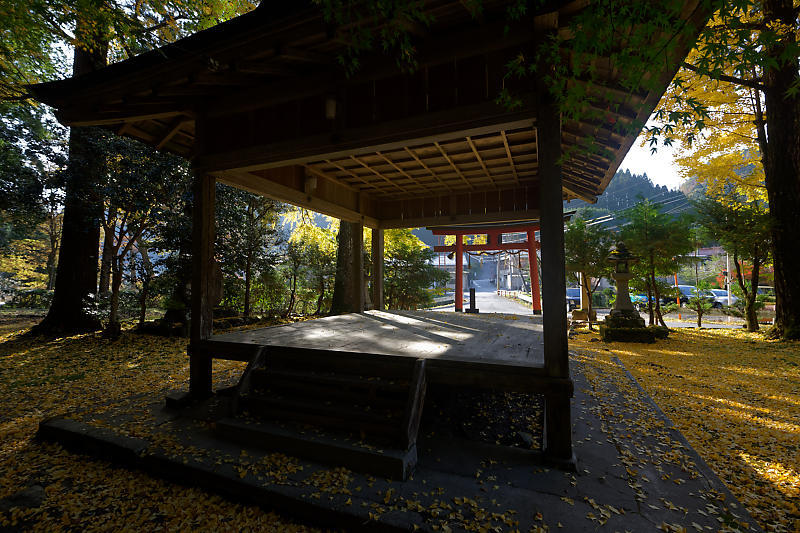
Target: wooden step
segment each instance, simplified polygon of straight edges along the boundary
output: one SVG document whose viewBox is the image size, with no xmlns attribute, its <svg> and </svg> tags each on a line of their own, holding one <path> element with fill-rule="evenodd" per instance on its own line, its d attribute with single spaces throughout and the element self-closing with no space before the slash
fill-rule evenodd
<svg viewBox="0 0 800 533">
<path fill-rule="evenodd" d="M 319 372 L 277 369 L 254 369 L 253 376 L 254 383 L 270 384 L 278 380 L 308 383 L 313 384 L 322 384 L 331 386 L 362 389 L 379 389 L 383 391 L 407 394 L 409 385 L 408 378 L 393 380 L 377 377 L 370 377 L 358 375 L 333 373 L 328 372 L 324 373 Z"/>
<path fill-rule="evenodd" d="M 361 377 L 287 371 L 261 370 L 252 374 L 251 381 L 251 395 L 295 397 L 307 399 L 313 398 L 325 401 L 367 405 L 379 408 L 404 408 L 408 397 L 409 384 L 392 381 L 369 379 Z"/>
<path fill-rule="evenodd" d="M 384 448 L 368 447 L 353 441 L 322 434 L 311 435 L 269 423 L 254 423 L 235 418 L 225 418 L 217 421 L 215 431 L 220 437 L 246 445 L 272 450 L 279 450 L 295 456 L 330 465 L 343 466 L 352 470 L 404 481 L 408 478 L 417 461 L 417 453 L 415 444 L 406 450 Z"/>
<path fill-rule="evenodd" d="M 328 405 L 319 401 L 300 400 L 296 398 L 285 398 L 248 395 L 240 398 L 240 411 L 260 420 L 285 420 L 307 425 L 342 430 L 393 439 L 399 438 L 403 416 L 401 412 L 392 414 L 384 412 L 372 412 L 353 406 L 332 403 Z"/>
</svg>

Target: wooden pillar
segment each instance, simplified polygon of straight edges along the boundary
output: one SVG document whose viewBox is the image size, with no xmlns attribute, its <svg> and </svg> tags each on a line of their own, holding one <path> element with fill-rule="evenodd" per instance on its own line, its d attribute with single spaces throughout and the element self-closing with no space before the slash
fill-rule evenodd
<svg viewBox="0 0 800 533">
<path fill-rule="evenodd" d="M 372 292 L 371 296 L 374 309 L 382 311 L 384 310 L 384 238 L 384 229 L 372 229 L 372 259 L 373 263 L 371 288 Z"/>
<path fill-rule="evenodd" d="M 365 309 L 365 302 L 364 285 L 365 279 L 364 274 L 363 247 L 363 224 L 359 223 L 352 223 L 352 238 L 351 254 L 352 267 L 353 300 L 351 306 L 352 312 L 363 313 Z"/>
<path fill-rule="evenodd" d="M 542 312 L 540 292 L 538 266 L 538 260 L 536 251 L 538 247 L 536 242 L 534 230 L 528 230 L 527 233 L 529 260 L 531 286 L 532 300 L 532 314 L 541 314 Z"/>
<path fill-rule="evenodd" d="M 542 255 L 543 297 L 542 306 L 545 368 L 550 377 L 569 378 L 566 305 L 566 287 L 563 220 L 563 199 L 560 161 L 561 155 L 561 120 L 557 102 L 544 81 L 553 66 L 543 64 L 537 74 L 537 117 L 538 163 L 540 210 L 540 235 Z M 553 459 L 567 461 L 572 460 L 570 399 L 565 393 L 547 395 L 545 399 L 545 453 Z"/>
<path fill-rule="evenodd" d="M 193 398 L 204 398 L 212 393 L 212 365 L 211 358 L 201 352 L 193 351 L 191 345 L 212 336 L 213 316 L 213 304 L 212 297 L 213 289 L 215 222 L 215 178 L 202 170 L 196 169 L 194 177 L 193 191 L 192 262 L 190 343 L 189 351 L 190 359 L 190 393 Z"/>
<path fill-rule="evenodd" d="M 456 250 L 455 254 L 456 264 L 455 294 L 454 298 L 455 308 L 455 312 L 463 312 L 463 236 L 459 234 L 455 235 L 456 241 Z"/>
</svg>

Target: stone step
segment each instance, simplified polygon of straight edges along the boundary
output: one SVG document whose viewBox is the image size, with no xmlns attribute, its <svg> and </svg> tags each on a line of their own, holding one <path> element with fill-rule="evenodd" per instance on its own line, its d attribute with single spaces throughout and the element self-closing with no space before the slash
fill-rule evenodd
<svg viewBox="0 0 800 533">
<path fill-rule="evenodd" d="M 401 450 L 371 446 L 348 439 L 310 431 L 300 432 L 293 428 L 289 428 L 266 422 L 251 422 L 235 418 L 223 418 L 216 423 L 215 432 L 221 437 L 246 445 L 269 450 L 279 450 L 298 457 L 325 464 L 345 467 L 354 471 L 363 472 L 405 481 L 412 471 L 417 461 L 417 453 L 415 444 L 407 450 Z"/>
</svg>

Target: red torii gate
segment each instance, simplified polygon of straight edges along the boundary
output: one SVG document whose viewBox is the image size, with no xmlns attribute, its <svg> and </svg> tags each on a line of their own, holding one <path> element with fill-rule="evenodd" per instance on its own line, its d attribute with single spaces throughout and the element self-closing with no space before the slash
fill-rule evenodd
<svg viewBox="0 0 800 533">
<path fill-rule="evenodd" d="M 434 246 L 434 252 L 454 252 L 456 263 L 455 312 L 463 312 L 463 253 L 477 251 L 516 250 L 528 250 L 531 276 L 532 308 L 533 314 L 541 314 L 541 302 L 539 290 L 538 264 L 536 250 L 541 246 L 535 238 L 535 232 L 539 229 L 539 225 L 527 224 L 525 225 L 486 225 L 466 227 L 435 227 L 429 228 L 434 235 L 452 235 L 456 237 L 454 245 L 440 245 Z M 527 241 L 502 243 L 502 235 L 506 233 L 526 233 Z M 463 244 L 463 235 L 487 235 L 486 244 Z"/>
</svg>

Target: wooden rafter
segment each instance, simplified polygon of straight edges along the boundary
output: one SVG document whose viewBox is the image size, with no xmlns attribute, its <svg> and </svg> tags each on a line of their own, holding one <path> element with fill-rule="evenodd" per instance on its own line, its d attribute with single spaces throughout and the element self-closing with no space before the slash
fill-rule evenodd
<svg viewBox="0 0 800 533">
<path fill-rule="evenodd" d="M 445 159 L 461 178 L 470 189 L 474 189 L 474 187 L 464 175 L 454 162 L 448 155 L 439 142 L 434 142 L 433 144 L 440 152 Z"/>
<path fill-rule="evenodd" d="M 497 184 L 491 173 L 488 169 L 481 157 L 471 137 L 467 136 L 466 138 L 467 142 L 472 150 L 473 154 L 485 173 L 490 179 L 496 188 Z"/>
<path fill-rule="evenodd" d="M 386 155 L 379 151 L 375 153 L 399 173 L 405 177 L 409 179 L 414 183 L 427 190 L 428 191 L 432 191 L 432 189 L 424 184 L 420 182 L 415 178 L 403 170 Z"/>
<path fill-rule="evenodd" d="M 161 138 L 156 145 L 156 148 L 160 150 L 187 124 L 190 122 L 182 117 L 178 117 L 172 121 L 169 125 L 165 134 Z"/>
<path fill-rule="evenodd" d="M 409 191 L 395 182 L 391 180 L 384 175 L 353 155 L 349 158 L 382 179 L 389 184 L 397 188 L 404 193 L 408 193 Z"/>
<path fill-rule="evenodd" d="M 404 150 L 433 177 L 443 186 L 449 191 L 452 191 L 452 188 L 441 179 L 438 174 L 437 174 L 426 165 L 409 147 L 405 147 Z"/>
<path fill-rule="evenodd" d="M 374 183 L 367 181 L 364 177 L 357 174 L 342 166 L 335 163 L 330 160 L 326 159 L 324 162 L 336 168 L 340 171 L 360 181 L 364 184 L 375 189 L 379 189 Z"/>
<path fill-rule="evenodd" d="M 504 130 L 500 132 L 508 161 L 516 182 L 519 183 L 519 178 L 513 158 L 511 152 L 506 133 Z"/>
</svg>

